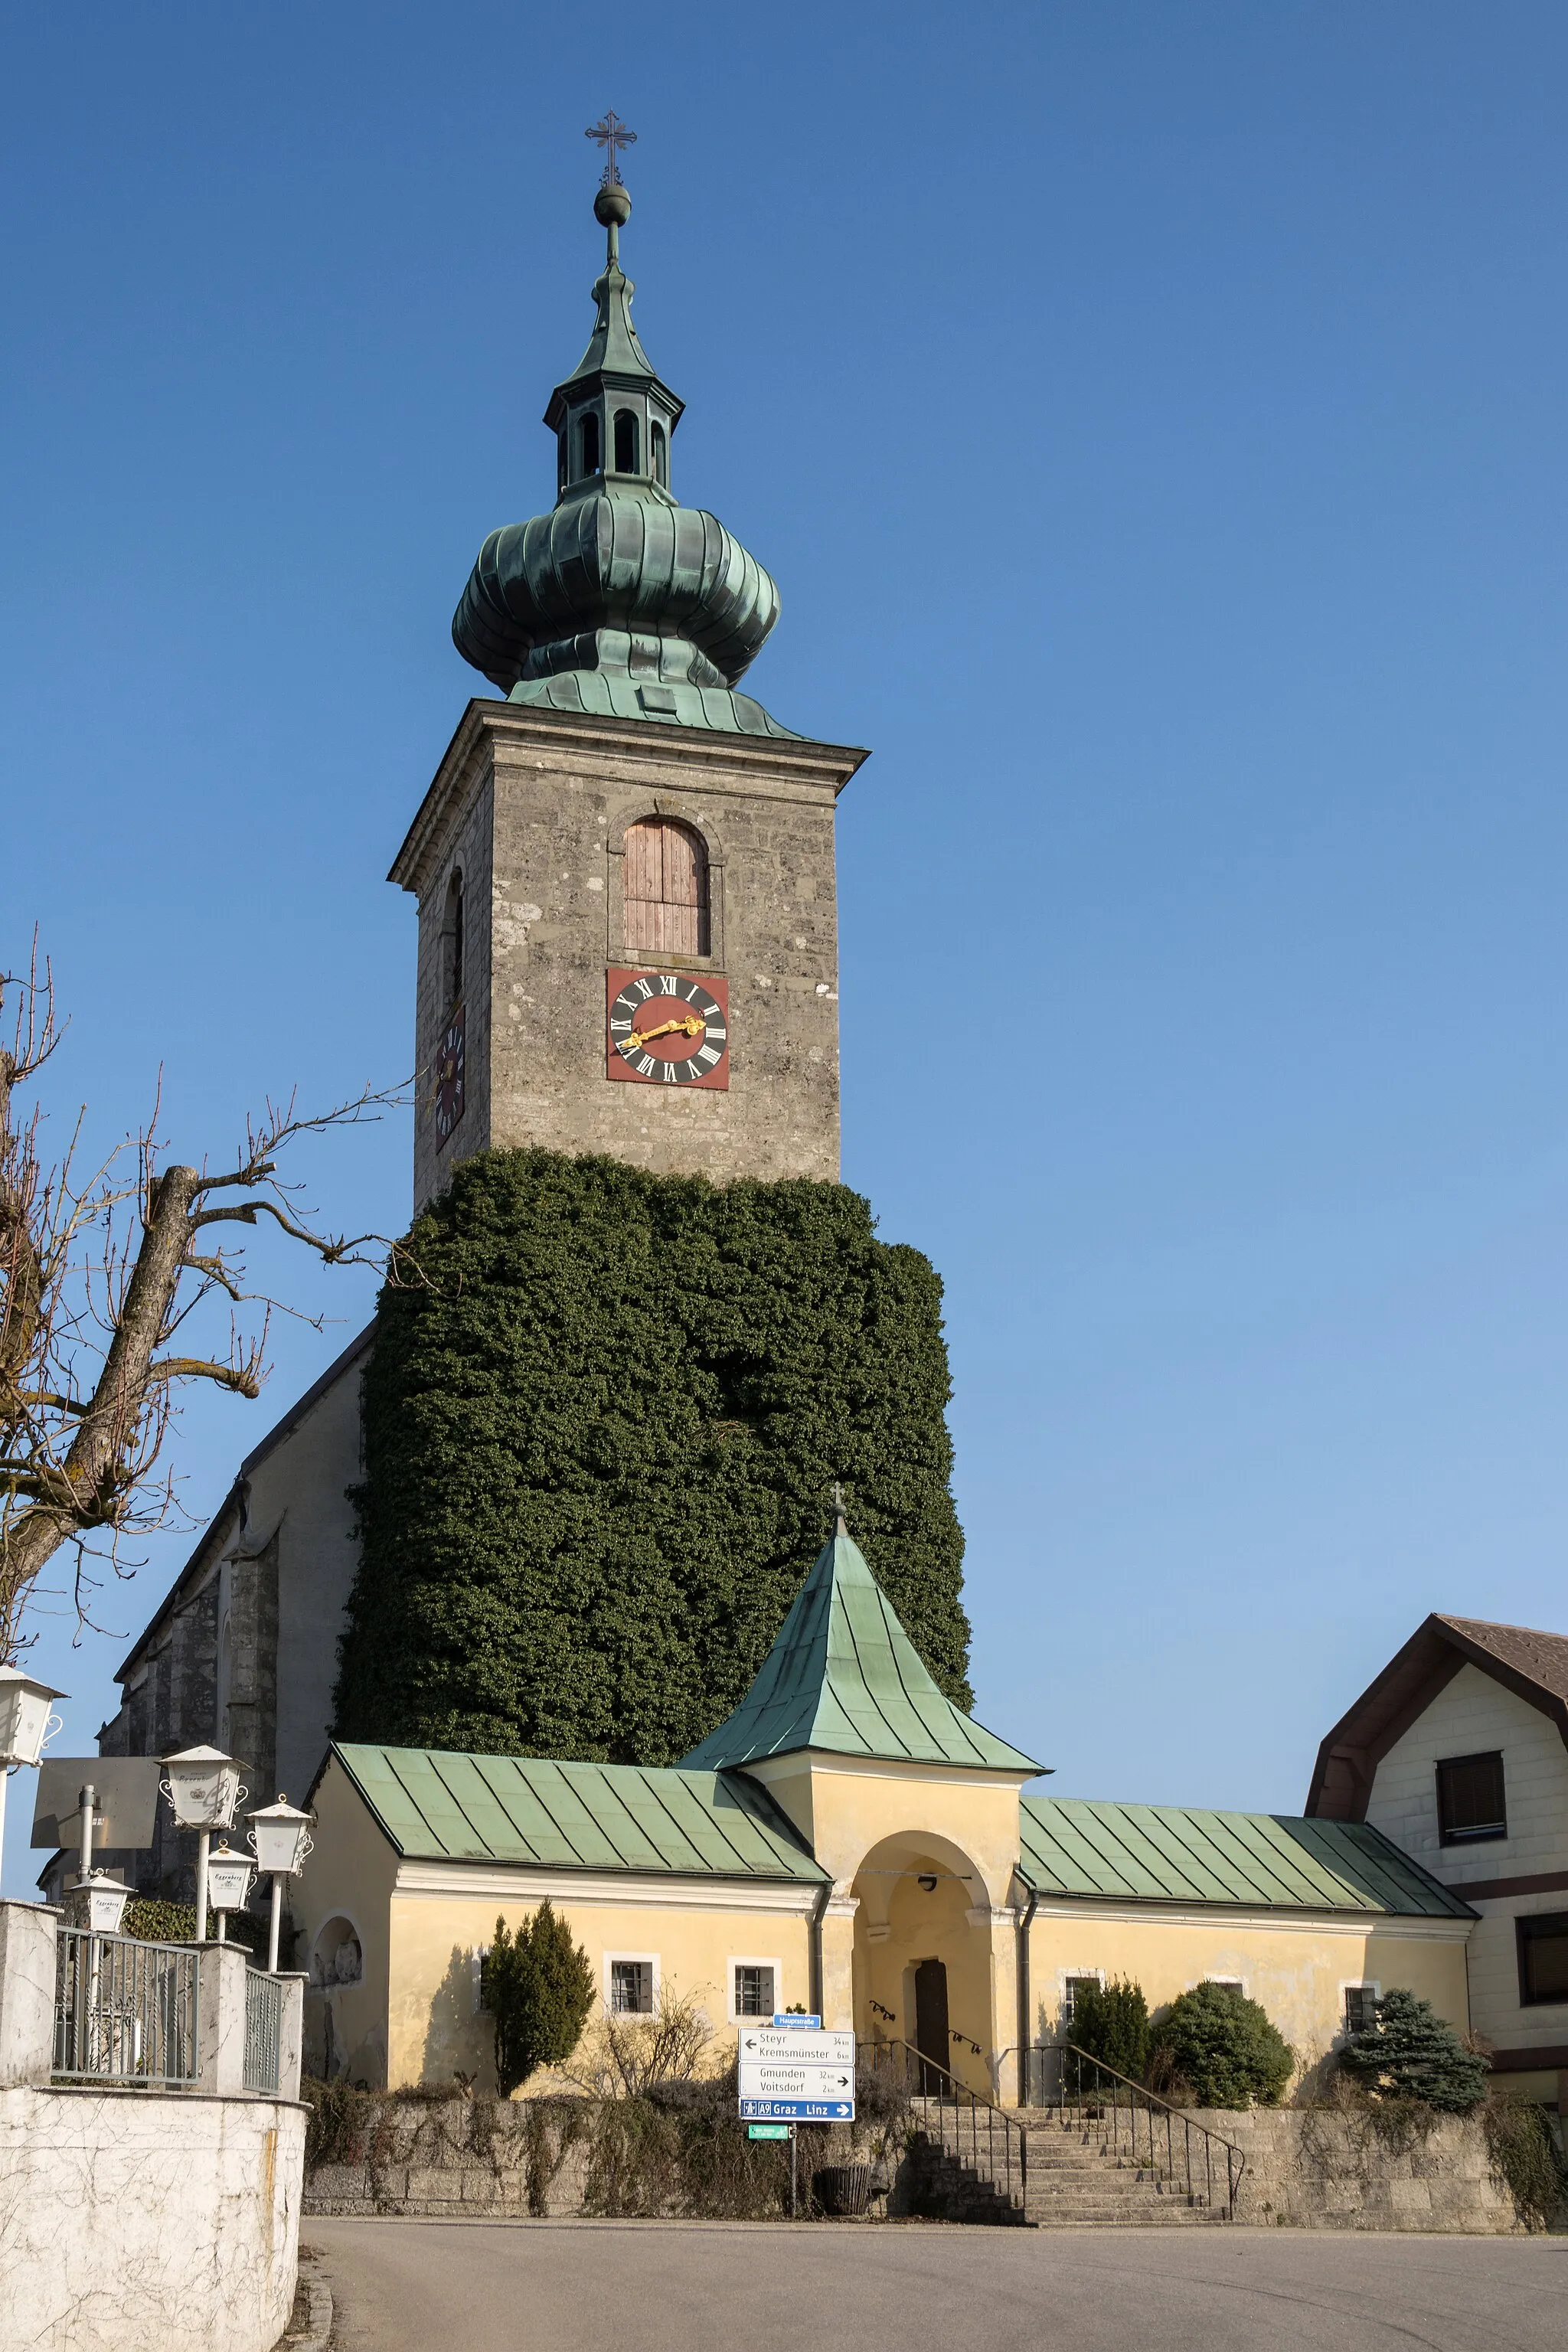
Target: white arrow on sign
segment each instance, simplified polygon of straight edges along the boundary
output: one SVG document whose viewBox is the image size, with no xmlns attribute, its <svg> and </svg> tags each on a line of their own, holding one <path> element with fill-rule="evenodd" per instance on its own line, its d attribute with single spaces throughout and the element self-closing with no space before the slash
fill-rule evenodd
<svg viewBox="0 0 1568 2352">
<path fill-rule="evenodd" d="M 857 2041 L 853 2032 L 781 2030 L 760 2026 L 741 2028 L 739 2055 L 742 2063 L 781 2063 L 789 2064 L 832 2065 L 854 2069 Z"/>
<path fill-rule="evenodd" d="M 782 2065 L 742 2063 L 739 2069 L 738 2095 L 743 2099 L 793 2099 L 837 2100 L 853 2097 L 855 2084 L 854 2071 L 842 2068 L 794 2068 Z"/>
</svg>

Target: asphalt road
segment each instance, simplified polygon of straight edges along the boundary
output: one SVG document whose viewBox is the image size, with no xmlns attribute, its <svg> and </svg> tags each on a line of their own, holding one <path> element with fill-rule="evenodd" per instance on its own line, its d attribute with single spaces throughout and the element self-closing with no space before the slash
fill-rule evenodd
<svg viewBox="0 0 1568 2352">
<path fill-rule="evenodd" d="M 1260 2347 L 1341 2352 L 1560 2352 L 1568 2336 L 1568 2237 L 1504 2240 L 1244 2230 L 1041 2231 L 924 2226 L 517 2222 L 309 2219 L 302 2233 L 333 2290 L 339 2352 L 868 2352 L 882 2345 L 913 2352 L 1260 2352 Z"/>
</svg>

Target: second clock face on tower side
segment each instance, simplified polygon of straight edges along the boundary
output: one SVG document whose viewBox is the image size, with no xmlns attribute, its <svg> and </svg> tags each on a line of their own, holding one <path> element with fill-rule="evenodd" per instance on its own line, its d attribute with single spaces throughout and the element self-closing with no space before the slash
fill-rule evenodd
<svg viewBox="0 0 1568 2352">
<path fill-rule="evenodd" d="M 465 1105 L 465 1034 L 464 1009 L 460 1004 L 451 1013 L 437 1055 L 435 1121 L 439 1146 L 446 1146 L 462 1116 Z"/>
<path fill-rule="evenodd" d="M 727 982 L 717 975 L 702 982 L 684 973 L 611 968 L 607 977 L 607 1076 L 612 1079 L 669 1086 L 727 1089 L 729 1076 L 729 1028 Z"/>
</svg>

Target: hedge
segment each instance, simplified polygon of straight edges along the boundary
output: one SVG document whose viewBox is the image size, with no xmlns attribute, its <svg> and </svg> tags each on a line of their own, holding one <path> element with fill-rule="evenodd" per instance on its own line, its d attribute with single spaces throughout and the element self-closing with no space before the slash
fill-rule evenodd
<svg viewBox="0 0 1568 2352">
<path fill-rule="evenodd" d="M 831 1482 L 842 1478 L 852 1530 L 937 1682 L 960 1707 L 972 1705 L 946 1407 L 950 1392 L 938 1276 L 915 1249 L 877 1240 L 868 1202 L 842 1186 L 804 1180 L 732 1182 L 655 1175 L 610 1159 L 510 1150 L 477 1155 L 412 1227 L 405 1248 L 422 1280 L 384 1290 L 363 1385 L 365 1475 L 356 1493 L 361 1557 L 341 1653 L 336 1731 L 344 1739 L 667 1764 L 703 1738 L 746 1691 L 829 1528 Z"/>
</svg>

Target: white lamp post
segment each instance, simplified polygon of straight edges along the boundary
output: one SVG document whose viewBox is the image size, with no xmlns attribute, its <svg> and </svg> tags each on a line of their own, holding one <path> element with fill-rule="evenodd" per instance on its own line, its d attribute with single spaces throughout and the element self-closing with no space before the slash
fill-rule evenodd
<svg viewBox="0 0 1568 2352">
<path fill-rule="evenodd" d="M 247 1792 L 239 1782 L 239 1761 L 209 1746 L 200 1746 L 161 1759 L 169 1777 L 160 1785 L 172 1804 L 177 1824 L 197 1831 L 195 1923 L 197 1942 L 206 1941 L 208 1855 L 211 1831 L 232 1828 L 237 1806 Z"/>
<path fill-rule="evenodd" d="M 281 1791 L 275 1805 L 252 1811 L 248 1816 L 252 1827 L 248 1837 L 257 1857 L 258 1870 L 271 1875 L 271 1901 L 268 1972 L 276 1974 L 278 1969 L 283 1880 L 300 1873 L 313 1844 L 310 1832 L 310 1814 L 289 1805 Z"/>
<path fill-rule="evenodd" d="M 22 1766 L 37 1767 L 45 1741 L 60 1726 L 50 1715 L 51 1703 L 64 1695 L 12 1665 L 0 1665 L 0 1841 L 3 1841 L 6 1781 L 12 1769 Z"/>
<path fill-rule="evenodd" d="M 226 1940 L 227 1913 L 245 1906 L 256 1868 L 249 1856 L 231 1851 L 226 1839 L 210 1855 L 207 1866 L 207 1902 L 218 1916 L 217 1939 L 220 1943 Z"/>
<path fill-rule="evenodd" d="M 99 1870 L 79 1877 L 67 1894 L 65 1906 L 67 1924 L 96 1934 L 118 1935 L 122 1924 L 123 1913 L 133 1891 L 126 1884 Z"/>
</svg>

